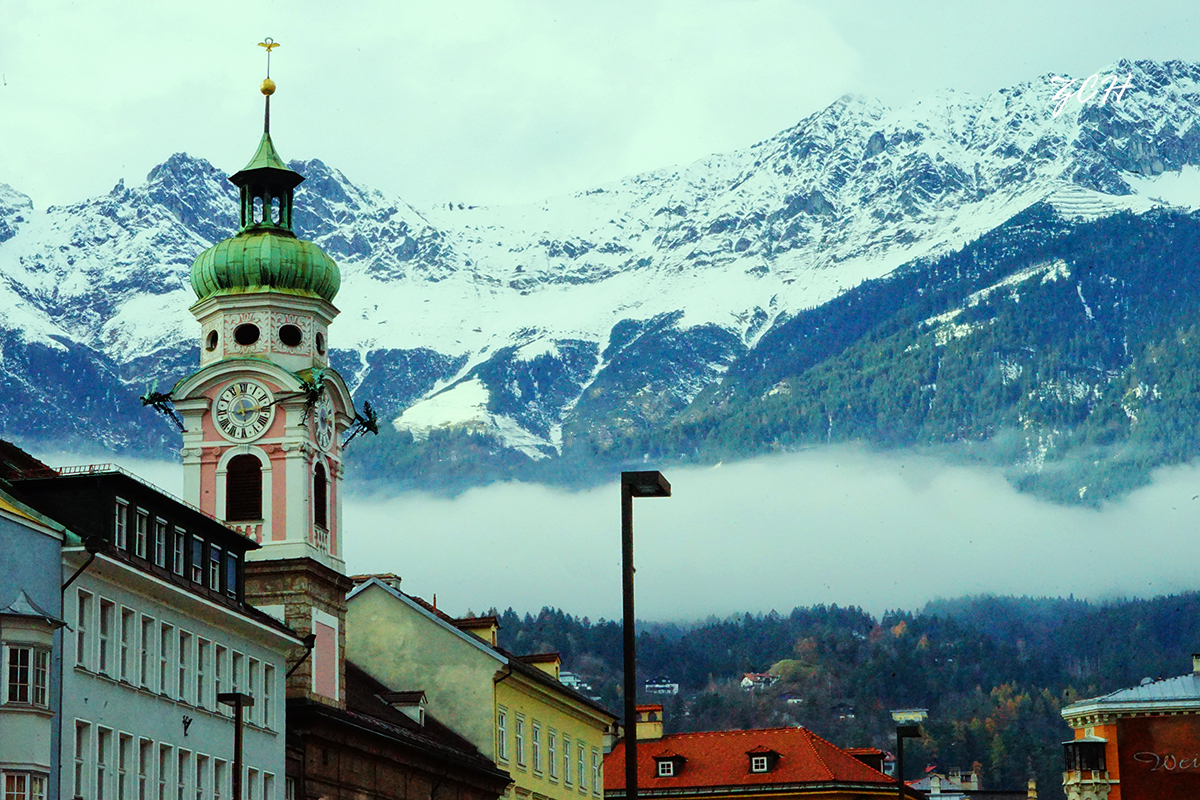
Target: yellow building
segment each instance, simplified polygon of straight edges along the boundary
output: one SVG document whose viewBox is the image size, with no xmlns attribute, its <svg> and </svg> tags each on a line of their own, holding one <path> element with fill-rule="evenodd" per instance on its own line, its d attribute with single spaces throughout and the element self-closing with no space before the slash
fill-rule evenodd
<svg viewBox="0 0 1200 800">
<path fill-rule="evenodd" d="M 495 618 L 453 619 L 422 600 L 400 592 L 395 576 L 364 576 L 348 597 L 346 657 L 379 681 L 400 691 L 424 691 L 430 712 L 488 756 L 513 778 L 506 795 L 537 800 L 578 800 L 602 797 L 604 789 L 603 766 L 605 747 L 614 730 L 615 715 L 558 681 L 560 661 L 556 653 L 518 657 L 497 647 Z"/>
</svg>

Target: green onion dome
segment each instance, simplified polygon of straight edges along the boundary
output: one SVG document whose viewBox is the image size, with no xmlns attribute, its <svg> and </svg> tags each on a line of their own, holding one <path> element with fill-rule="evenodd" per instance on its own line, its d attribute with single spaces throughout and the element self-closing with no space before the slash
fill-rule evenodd
<svg viewBox="0 0 1200 800">
<path fill-rule="evenodd" d="M 332 301 L 340 288 L 340 272 L 335 262 L 317 244 L 297 238 L 291 231 L 273 226 L 254 226 L 205 250 L 194 262 L 191 269 L 191 286 L 201 301 L 211 296 L 266 291 L 276 291 Z"/>
<path fill-rule="evenodd" d="M 191 267 L 191 285 L 200 301 L 218 295 L 274 291 L 332 301 L 340 287 L 340 272 L 335 262 L 317 244 L 296 237 L 292 225 L 294 188 L 305 179 L 286 165 L 278 155 L 268 131 L 264 133 L 258 149 L 248 165 L 229 179 L 240 189 L 240 229 L 238 234 L 213 245 L 198 256 Z"/>
</svg>

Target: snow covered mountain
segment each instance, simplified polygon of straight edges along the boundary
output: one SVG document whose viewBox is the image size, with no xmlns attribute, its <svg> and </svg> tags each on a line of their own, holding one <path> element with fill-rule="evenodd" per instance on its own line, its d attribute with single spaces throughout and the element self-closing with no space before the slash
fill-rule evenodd
<svg viewBox="0 0 1200 800">
<path fill-rule="evenodd" d="M 297 230 L 321 245 L 342 267 L 341 317 L 333 329 L 336 364 L 360 400 L 369 398 L 394 424 L 390 447 L 414 448 L 451 431 L 485 438 L 504 464 L 556 459 L 575 446 L 599 451 L 617 439 L 666 424 L 754 352 L 769 331 L 871 279 L 951 253 L 1041 202 L 1077 222 L 1165 205 L 1200 208 L 1200 63 L 1121 62 L 1104 71 L 1095 98 L 1061 100 L 1059 83 L 1046 76 L 978 98 L 949 91 L 896 111 L 866 99 L 846 97 L 766 141 L 681 168 L 665 169 L 523 207 L 413 207 L 396 197 L 352 183 L 319 160 L 291 163 L 307 179 L 297 191 Z M 142 409 L 135 399 L 152 380 L 166 387 L 198 361 L 187 272 L 194 255 L 235 230 L 236 198 L 224 172 L 201 160 L 179 153 L 151 172 L 145 184 L 40 212 L 21 193 L 0 183 L 0 435 L 59 446 L 77 446 L 96 431 L 105 446 L 157 449 L 175 444 L 171 428 Z M 1103 103 L 1110 77 L 1131 87 Z"/>
</svg>

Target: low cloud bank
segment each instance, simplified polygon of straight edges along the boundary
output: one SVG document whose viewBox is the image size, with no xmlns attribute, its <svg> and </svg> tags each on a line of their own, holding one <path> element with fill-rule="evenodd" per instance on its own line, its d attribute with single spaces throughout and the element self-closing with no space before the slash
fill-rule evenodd
<svg viewBox="0 0 1200 800">
<path fill-rule="evenodd" d="M 831 447 L 710 468 L 663 468 L 673 486 L 673 498 L 635 501 L 636 600 L 639 618 L 687 620 L 741 612 L 787 611 L 818 603 L 861 606 L 874 615 L 894 608 L 917 609 L 930 599 L 980 593 L 1063 596 L 1098 599 L 1166 594 L 1198 588 L 1194 565 L 1200 558 L 1200 467 L 1184 466 L 1158 471 L 1152 484 L 1098 510 L 1054 505 L 1014 491 L 999 471 L 951 465 L 927 456 L 870 453 L 852 447 Z M 620 616 L 619 488 L 614 484 L 575 493 L 531 484 L 507 483 L 471 490 L 453 499 L 411 491 L 390 498 L 349 493 L 344 511 L 349 572 L 397 572 L 407 591 L 432 599 L 451 614 L 511 607 L 523 612 L 551 606 L 594 618 Z M 181 466 L 165 462 L 125 461 L 122 465 L 173 494 L 182 491 Z M 45 454 L 49 464 L 80 463 L 87 460 L 64 454 Z"/>
</svg>

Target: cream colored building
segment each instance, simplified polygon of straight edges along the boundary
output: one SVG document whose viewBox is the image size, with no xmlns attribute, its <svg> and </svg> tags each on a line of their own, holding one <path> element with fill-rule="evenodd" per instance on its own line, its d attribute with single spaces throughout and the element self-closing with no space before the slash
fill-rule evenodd
<svg viewBox="0 0 1200 800">
<path fill-rule="evenodd" d="M 511 797 L 563 800 L 603 797 L 603 754 L 614 729 L 615 715 L 558 681 L 560 662 L 557 654 L 517 657 L 496 647 L 494 618 L 454 620 L 430 605 L 397 589 L 398 580 L 371 576 L 359 583 L 348 597 L 346 657 L 381 682 L 402 691 L 424 691 L 430 711 L 511 775 L 513 782 L 506 794 Z"/>
</svg>

